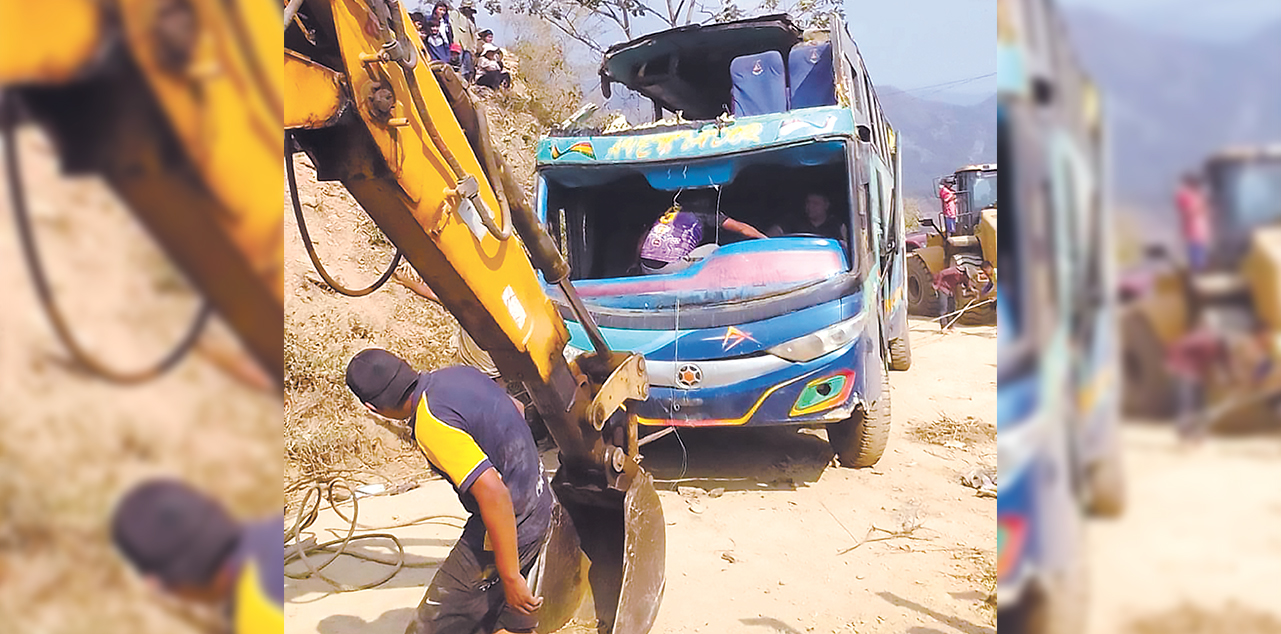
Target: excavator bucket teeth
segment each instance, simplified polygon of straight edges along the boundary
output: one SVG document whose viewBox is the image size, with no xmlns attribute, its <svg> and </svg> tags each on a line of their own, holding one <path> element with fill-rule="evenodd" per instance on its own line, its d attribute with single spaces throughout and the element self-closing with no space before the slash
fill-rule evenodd
<svg viewBox="0 0 1281 634">
<path fill-rule="evenodd" d="M 644 634 L 649 632 L 657 615 L 665 585 L 665 524 L 660 501 L 649 473 L 641 470 L 631 484 L 625 499 L 625 537 L 623 567 L 623 581 L 615 621 L 614 634 Z"/>
<path fill-rule="evenodd" d="M 651 475 L 639 469 L 626 492 L 576 489 L 562 482 L 557 488 L 560 500 L 573 522 L 582 551 L 590 561 L 587 575 L 600 634 L 646 634 L 652 626 L 661 600 L 665 581 L 665 524 L 659 499 Z M 539 616 L 550 625 L 554 621 L 549 614 Z M 553 611 L 559 617 L 561 609 L 558 605 Z"/>
<path fill-rule="evenodd" d="M 567 511 L 558 504 L 554 507 L 549 535 L 531 579 L 531 589 L 535 596 L 541 596 L 544 602 L 538 612 L 539 622 L 537 633 L 546 634 L 559 630 L 573 618 L 582 602 L 587 590 L 586 563 L 575 527 Z"/>
</svg>

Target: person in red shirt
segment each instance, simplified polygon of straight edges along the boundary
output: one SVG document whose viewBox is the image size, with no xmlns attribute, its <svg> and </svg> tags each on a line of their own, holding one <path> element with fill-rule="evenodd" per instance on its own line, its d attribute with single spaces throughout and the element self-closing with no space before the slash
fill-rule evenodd
<svg viewBox="0 0 1281 634">
<path fill-rule="evenodd" d="M 939 189 L 939 196 L 942 206 L 942 216 L 944 224 L 944 236 L 950 236 L 956 232 L 957 210 L 957 199 L 956 194 L 948 180 L 940 180 Z"/>
<path fill-rule="evenodd" d="M 1203 270 L 1208 263 L 1208 250 L 1211 237 L 1211 228 L 1210 207 L 1201 177 L 1193 172 L 1184 175 L 1175 194 L 1175 203 L 1180 219 L 1180 226 L 1187 253 L 1189 267 L 1194 271 Z"/>
<path fill-rule="evenodd" d="M 960 290 L 972 288 L 972 283 L 966 272 L 955 264 L 942 270 L 933 277 L 933 288 L 938 291 L 944 303 L 944 309 L 939 318 L 940 327 L 951 329 L 949 322 L 956 323 L 953 314 L 957 309 L 956 295 Z"/>
</svg>

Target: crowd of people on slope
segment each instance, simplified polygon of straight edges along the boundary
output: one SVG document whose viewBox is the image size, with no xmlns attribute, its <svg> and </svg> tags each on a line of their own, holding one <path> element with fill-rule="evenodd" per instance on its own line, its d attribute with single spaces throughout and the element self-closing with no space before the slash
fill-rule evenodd
<svg viewBox="0 0 1281 634">
<path fill-rule="evenodd" d="M 504 67 L 502 50 L 493 42 L 493 31 L 489 29 L 477 30 L 474 0 L 460 0 L 458 8 L 454 9 L 444 0 L 437 0 L 429 16 L 417 11 L 410 14 L 423 43 L 421 49 L 431 60 L 447 63 L 454 67 L 466 82 L 491 88 L 509 88 L 511 84 L 510 74 Z"/>
</svg>

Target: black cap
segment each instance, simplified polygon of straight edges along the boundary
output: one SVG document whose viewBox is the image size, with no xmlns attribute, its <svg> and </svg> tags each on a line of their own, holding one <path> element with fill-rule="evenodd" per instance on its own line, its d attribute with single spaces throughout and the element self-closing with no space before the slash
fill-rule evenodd
<svg viewBox="0 0 1281 634">
<path fill-rule="evenodd" d="M 349 362 L 346 372 L 346 384 L 361 401 L 381 410 L 388 410 L 397 408 L 404 402 L 416 384 L 419 375 L 405 361 L 383 349 L 373 348 L 361 351 Z"/>
<path fill-rule="evenodd" d="M 168 587 L 200 587 L 210 582 L 238 544 L 241 527 L 218 502 L 180 481 L 169 479 L 158 479 L 142 483 L 129 492 L 116 507 L 112 521 L 112 537 L 118 549 L 143 575 L 155 575 Z"/>
</svg>

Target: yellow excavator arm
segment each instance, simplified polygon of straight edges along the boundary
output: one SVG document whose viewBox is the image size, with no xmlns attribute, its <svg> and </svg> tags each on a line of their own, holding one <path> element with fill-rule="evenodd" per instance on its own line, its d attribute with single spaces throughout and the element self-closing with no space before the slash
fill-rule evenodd
<svg viewBox="0 0 1281 634">
<path fill-rule="evenodd" d="M 626 400 L 647 398 L 648 383 L 642 356 L 610 351 L 568 280 L 568 267 L 542 228 L 500 155 L 490 147 L 487 120 L 449 66 L 425 60 L 405 7 L 394 0 L 321 0 L 304 2 L 296 15 L 287 15 L 285 60 L 285 124 L 299 148 L 313 160 L 319 179 L 340 181 L 468 332 L 490 355 L 506 380 L 523 381 L 560 450 L 561 467 L 552 483 L 562 507 L 539 578 L 545 602 L 540 612 L 540 631 L 556 630 L 573 616 L 583 596 L 580 547 L 591 562 L 588 574 L 599 619 L 618 633 L 643 633 L 651 627 L 663 589 L 664 523 L 650 476 L 640 467 L 635 418 L 625 411 Z M 535 271 L 560 290 L 596 348 L 571 362 L 563 357 L 569 331 Z"/>
<path fill-rule="evenodd" d="M 53 138 L 65 173 L 100 175 L 126 204 L 217 313 L 226 320 L 257 361 L 278 383 L 283 378 L 283 216 L 277 198 L 281 181 L 279 125 L 283 99 L 279 15 L 268 3 L 250 0 L 66 0 L 60 2 L 0 1 L 0 87 L 4 92 L 7 131 L 19 109 Z M 6 131 L 6 155 L 16 159 L 16 140 Z M 15 207 L 26 207 L 17 191 Z M 9 175 L 20 179 L 15 165 Z"/>
</svg>

